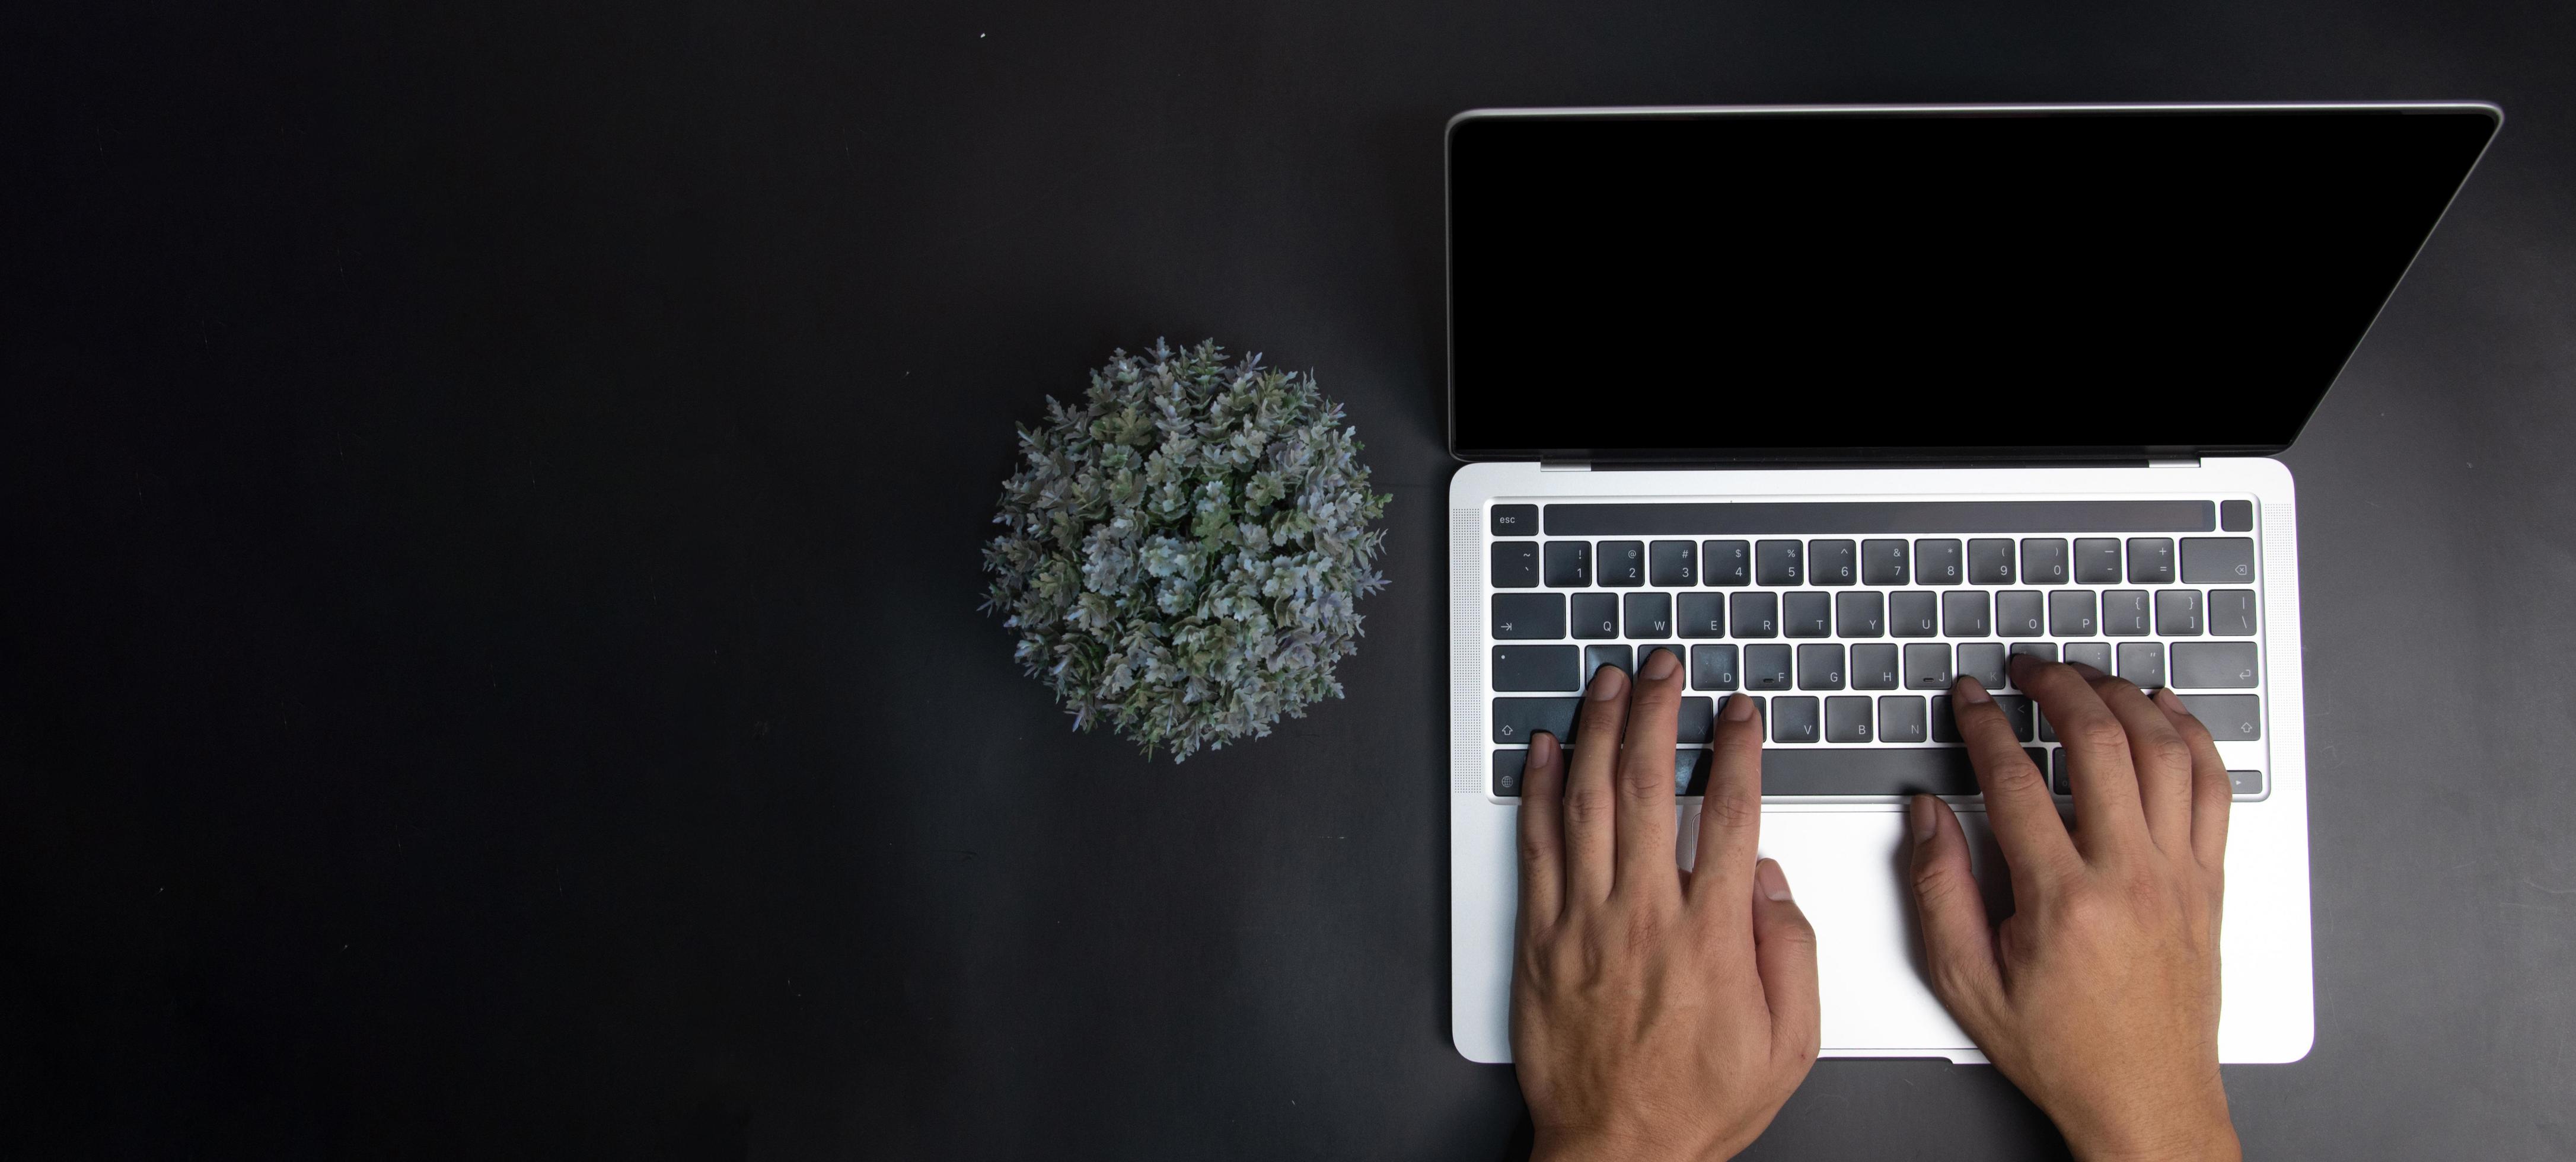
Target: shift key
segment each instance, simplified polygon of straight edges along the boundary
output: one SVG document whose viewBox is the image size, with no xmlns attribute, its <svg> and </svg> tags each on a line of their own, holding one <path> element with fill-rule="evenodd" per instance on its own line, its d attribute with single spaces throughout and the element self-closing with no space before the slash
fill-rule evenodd
<svg viewBox="0 0 2576 1162">
<path fill-rule="evenodd" d="M 2185 708 L 2207 728 L 2215 741 L 2259 741 L 2262 736 L 2262 716 L 2259 695 L 2181 695 Z"/>
</svg>

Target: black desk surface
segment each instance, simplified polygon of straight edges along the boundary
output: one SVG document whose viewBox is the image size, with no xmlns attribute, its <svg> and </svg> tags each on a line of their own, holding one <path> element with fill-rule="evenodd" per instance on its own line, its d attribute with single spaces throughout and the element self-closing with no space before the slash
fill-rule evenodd
<svg viewBox="0 0 2576 1162">
<path fill-rule="evenodd" d="M 2259 1157 L 2545 1157 L 2576 1153 L 2576 783 L 2569 774 L 2576 281 L 2576 18 L 2566 6 L 1552 5 L 494 4 L 312 10 L 37 5 L 0 34 L 7 244 L 0 272 L 0 1149 L 14 1156 L 1501 1157 L 1526 1135 L 1512 1073 L 1458 1060 L 1446 1033 L 1440 127 L 1480 104 L 2483 97 L 2509 110 L 2500 140 L 2289 461 L 2301 488 L 2310 682 L 2318 1047 L 2302 1064 L 2228 1071 L 2240 1127 Z M 1161 335 L 1260 348 L 1346 400 L 1391 506 L 1388 574 L 1340 701 L 1262 742 L 1171 766 L 1106 735 L 1075 736 L 978 606 L 977 550 L 1021 422 L 1110 351 Z M 2062 1151 L 2041 1118 L 1986 1068 L 1829 1061 L 1786 1107 L 1756 1157 L 2042 1158 Z"/>
</svg>

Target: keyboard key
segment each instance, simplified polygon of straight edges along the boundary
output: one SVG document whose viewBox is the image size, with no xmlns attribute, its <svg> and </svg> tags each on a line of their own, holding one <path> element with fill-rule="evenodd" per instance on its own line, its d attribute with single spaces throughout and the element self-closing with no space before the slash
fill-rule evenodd
<svg viewBox="0 0 2576 1162">
<path fill-rule="evenodd" d="M 2259 695 L 2181 695 L 2186 709 L 2202 722 L 2216 741 L 2259 741 L 2262 736 L 2262 719 Z"/>
<path fill-rule="evenodd" d="M 1492 602 L 1492 629 L 1494 638 L 1506 640 L 1554 640 L 1564 636 L 1566 610 L 1563 594 L 1496 594 Z"/>
<path fill-rule="evenodd" d="M 1619 595 L 1603 593 L 1572 594 L 1571 601 L 1571 616 L 1572 636 L 1578 639 L 1610 639 L 1618 636 L 1619 607 Z"/>
<path fill-rule="evenodd" d="M 1604 541 L 1599 544 L 1599 584 L 1609 587 L 1641 587 L 1645 582 L 1646 563 L 1644 557 L 1644 543 L 1637 541 Z"/>
<path fill-rule="evenodd" d="M 1779 613 L 1777 595 L 1769 592 L 1749 592 L 1731 595 L 1730 607 L 1731 636 L 1738 638 L 1770 638 L 1779 635 Z"/>
<path fill-rule="evenodd" d="M 2009 683 L 2006 667 L 2004 646 L 1998 643 L 1968 643 L 1956 646 L 1956 665 L 1959 674 L 1976 678 L 1978 682 L 1990 691 L 2004 689 Z"/>
<path fill-rule="evenodd" d="M 1665 644 L 1644 644 L 1636 647 L 1636 661 L 1641 673 L 1653 654 L 1659 651 L 1672 654 L 1677 670 L 1682 660 L 1681 647 L 1667 643 Z"/>
<path fill-rule="evenodd" d="M 2166 660 L 2164 643 L 2152 642 L 2119 643 L 2117 647 L 2118 675 L 2143 689 L 2152 690 L 2166 685 L 2165 664 Z"/>
<path fill-rule="evenodd" d="M 1751 582 L 1750 542 L 1739 540 L 1709 540 L 1702 543 L 1703 576 L 1708 585 L 1723 587 L 1741 587 Z"/>
<path fill-rule="evenodd" d="M 1873 712 L 1873 698 L 1845 696 L 1825 698 L 1825 732 L 1827 741 L 1835 743 L 1864 743 L 1870 741 Z"/>
<path fill-rule="evenodd" d="M 1878 701 L 1880 740 L 1892 743 L 1919 743 L 1927 741 L 1926 699 L 1920 696 L 1898 695 L 1880 697 Z"/>
<path fill-rule="evenodd" d="M 2025 584 L 2044 585 L 2062 585 L 2068 583 L 2070 577 L 2069 546 L 2067 540 L 2055 538 L 2029 538 L 2021 541 L 2022 580 Z"/>
<path fill-rule="evenodd" d="M 1914 542 L 1915 576 L 1919 584 L 1945 586 L 1962 584 L 1962 543 L 1953 539 L 1919 539 Z"/>
<path fill-rule="evenodd" d="M 2112 636 L 2146 636 L 2150 631 L 2149 597 L 2145 590 L 2107 590 L 2102 595 L 2102 611 L 2103 633 Z"/>
<path fill-rule="evenodd" d="M 1592 584 L 1592 544 L 1587 541 L 1550 541 L 1543 546 L 1545 585 L 1552 588 L 1581 588 Z"/>
<path fill-rule="evenodd" d="M 1762 771 L 1763 793 L 1767 796 L 1859 796 L 1892 797 L 1923 793 L 1946 795 L 1975 795 L 1979 791 L 1967 750 L 1960 747 L 1854 747 L 1766 749 Z M 2033 763 L 2045 763 L 2046 754 L 2033 748 L 2029 753 Z"/>
<path fill-rule="evenodd" d="M 1783 696 L 1773 699 L 1771 722 L 1772 741 L 1779 743 L 1813 743 L 1819 741 L 1820 731 L 1818 698 L 1806 696 Z"/>
<path fill-rule="evenodd" d="M 2081 584 L 2115 584 L 2121 581 L 2121 549 L 2119 540 L 2106 538 L 2081 538 L 2074 542 L 2076 581 Z"/>
<path fill-rule="evenodd" d="M 2240 589 L 2211 590 L 2207 595 L 2207 622 L 2209 634 L 2219 636 L 2252 636 L 2256 631 L 2255 591 Z"/>
<path fill-rule="evenodd" d="M 2041 742 L 2059 742 L 2051 724 L 2044 713 L 2038 713 L 2037 717 L 2038 737 Z M 2061 794 L 2066 793 L 2060 789 Z"/>
<path fill-rule="evenodd" d="M 1782 596 L 1782 624 L 1785 636 L 1796 638 L 1832 637 L 1830 595 L 1821 591 L 1792 591 Z"/>
<path fill-rule="evenodd" d="M 1691 687 L 1696 690 L 1713 691 L 1734 691 L 1738 685 L 1738 647 L 1731 645 L 1696 645 L 1691 647 Z"/>
<path fill-rule="evenodd" d="M 1660 587 L 1685 588 L 1697 585 L 1697 546 L 1693 541 L 1679 540 L 1652 542 L 1649 555 L 1651 584 Z"/>
<path fill-rule="evenodd" d="M 2001 585 L 2014 583 L 2015 543 L 2008 539 L 1991 539 L 1981 538 L 1968 541 L 1969 580 L 1975 585 Z"/>
<path fill-rule="evenodd" d="M 2102 642 L 2071 642 L 2064 646 L 2064 661 L 2069 664 L 2087 665 L 2105 674 L 2111 673 L 2113 669 L 2111 644 Z"/>
<path fill-rule="evenodd" d="M 1704 749 L 1684 749 L 1677 753 L 1675 778 L 1677 796 L 1703 796 L 1713 765 L 1713 753 Z"/>
<path fill-rule="evenodd" d="M 1909 582 L 1909 563 L 1908 542 L 1899 539 L 1865 540 L 1861 546 L 1863 581 L 1872 586 L 1890 586 L 1903 585 Z"/>
<path fill-rule="evenodd" d="M 1803 545 L 1797 540 L 1764 540 L 1757 542 L 1755 549 L 1755 579 L 1758 584 L 1766 586 L 1795 586 L 1803 583 Z"/>
<path fill-rule="evenodd" d="M 1938 636 L 1936 595 L 1926 591 L 1899 591 L 1889 595 L 1889 621 L 1891 636 L 1902 638 Z"/>
<path fill-rule="evenodd" d="M 1538 532 L 1538 509 L 1536 505 L 1496 505 L 1490 511 L 1492 535 L 1499 537 L 1516 537 L 1535 536 Z"/>
<path fill-rule="evenodd" d="M 2221 501 L 2219 511 L 2220 530 L 2230 532 L 2250 532 L 2254 524 L 2251 501 L 2239 499 Z"/>
<path fill-rule="evenodd" d="M 1552 733 L 1561 743 L 1572 741 L 1581 699 L 1577 697 L 1556 698 L 1493 698 L 1493 741 L 1505 744 L 1525 744 L 1538 732 Z"/>
<path fill-rule="evenodd" d="M 2254 542 L 2249 538 L 2184 538 L 2182 542 L 2182 580 L 2186 585 L 2244 585 L 2254 581 Z"/>
<path fill-rule="evenodd" d="M 1709 743 L 1713 730 L 1713 699 L 1709 697 L 1685 697 L 1680 699 L 1677 711 L 1677 742 L 1684 745 Z"/>
<path fill-rule="evenodd" d="M 1848 586 L 1858 583 L 1857 548 L 1852 540 L 1814 540 L 1809 543 L 1808 573 L 1816 586 Z"/>
<path fill-rule="evenodd" d="M 1676 594 L 1677 606 L 1676 624 L 1679 636 L 1685 638 L 1720 638 L 1726 636 L 1724 595 L 1692 592 Z"/>
<path fill-rule="evenodd" d="M 1768 714 L 1767 700 L 1762 696 L 1746 693 L 1736 693 L 1717 699 L 1717 713 L 1722 716 L 1735 699 L 1741 698 L 1748 700 L 1751 704 L 1757 721 L 1764 723 L 1767 730 Z"/>
<path fill-rule="evenodd" d="M 2250 642 L 2174 643 L 2171 648 L 2171 685 L 2184 689 L 2231 688 L 2255 688 L 2258 684 L 2257 646 Z"/>
<path fill-rule="evenodd" d="M 1625 633 L 1628 638 L 1653 640 L 1672 636 L 1672 595 L 1665 593 L 1632 593 L 1623 596 Z"/>
<path fill-rule="evenodd" d="M 1954 679 L 1951 670 L 1951 649 L 1946 643 L 1918 643 L 1905 646 L 1905 688 L 1913 690 L 1946 690 Z"/>
<path fill-rule="evenodd" d="M 1492 687 L 1499 691 L 1571 691 L 1581 688 L 1574 668 L 1576 647 L 1568 645 L 1514 645 L 1492 647 Z"/>
<path fill-rule="evenodd" d="M 1491 547 L 1491 584 L 1497 588 L 1530 588 L 1538 585 L 1537 544 L 1529 542 L 1498 542 Z"/>
<path fill-rule="evenodd" d="M 2068 759 L 2066 750 L 2061 747 L 2051 751 L 2051 788 L 2054 795 L 2063 797 L 2071 796 L 2071 788 L 2068 776 Z"/>
<path fill-rule="evenodd" d="M 1932 696 L 1930 705 L 1932 741 L 1936 743 L 1956 744 L 1962 742 L 1962 736 L 1958 733 L 1952 707 L 1952 699 L 1945 695 Z"/>
<path fill-rule="evenodd" d="M 1892 644 L 1861 644 L 1850 647 L 1849 671 L 1853 689 L 1872 690 L 1893 690 L 1899 687 L 1898 647 Z"/>
<path fill-rule="evenodd" d="M 1982 637 L 1991 633 L 1989 598 L 1985 592 L 1976 590 L 1959 590 L 1942 593 L 1942 617 L 1943 635 L 1949 637 Z"/>
<path fill-rule="evenodd" d="M 2182 588 L 2155 591 L 2155 611 L 2157 632 L 2161 637 L 2198 636 L 2202 631 L 2201 592 Z"/>
<path fill-rule="evenodd" d="M 1845 688 L 1844 646 L 1832 643 L 1800 645 L 1797 650 L 1798 687 L 1803 690 L 1840 690 Z"/>
<path fill-rule="evenodd" d="M 1586 685 L 1602 666 L 1614 667 L 1634 677 L 1633 647 L 1625 644 L 1613 645 L 1599 645 L 1583 647 L 1582 677 Z"/>
<path fill-rule="evenodd" d="M 2048 595 L 2049 605 L 2050 635 L 2063 638 L 2088 635 L 2097 632 L 2096 599 L 2092 590 L 2051 590 Z"/>
<path fill-rule="evenodd" d="M 2039 658 L 2045 661 L 2054 662 L 2058 660 L 2058 645 L 2050 642 L 2016 642 L 2009 647 L 2009 654 L 2013 656 L 2027 655 Z"/>
<path fill-rule="evenodd" d="M 1517 797 L 1521 794 L 1522 778 L 1528 752 L 1520 749 L 1498 750 L 1492 751 L 1492 794 L 1498 797 Z"/>
<path fill-rule="evenodd" d="M 2228 770 L 2233 789 L 2233 797 L 2240 799 L 2260 799 L 2265 793 L 2266 788 L 2264 773 L 2258 770 Z"/>
<path fill-rule="evenodd" d="M 2003 637 L 2038 637 L 2046 633 L 2042 594 L 2035 590 L 2010 590 L 1996 594 L 1996 632 Z"/>
<path fill-rule="evenodd" d="M 2174 541 L 2170 538 L 2130 538 L 2127 542 L 2128 564 L 2127 580 L 2132 584 L 2173 584 L 2175 576 Z"/>
<path fill-rule="evenodd" d="M 2027 743 L 2034 740 L 2033 703 L 2028 697 L 2016 695 L 1995 695 L 1994 703 L 2003 713 L 2018 740 Z"/>
<path fill-rule="evenodd" d="M 1786 690 L 1791 688 L 1791 647 L 1784 645 L 1752 645 L 1743 648 L 1745 688 L 1749 690 L 1766 691 Z"/>
<path fill-rule="evenodd" d="M 1885 636 L 1883 594 L 1873 591 L 1854 591 L 1835 595 L 1837 636 L 1848 638 L 1875 638 Z"/>
</svg>

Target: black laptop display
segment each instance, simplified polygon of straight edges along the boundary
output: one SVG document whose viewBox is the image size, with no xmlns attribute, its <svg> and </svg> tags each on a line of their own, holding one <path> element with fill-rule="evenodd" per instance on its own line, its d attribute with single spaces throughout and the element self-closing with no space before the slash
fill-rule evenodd
<svg viewBox="0 0 2576 1162">
<path fill-rule="evenodd" d="M 2269 109 L 1950 115 L 1941 112 L 1473 117 L 1455 125 L 1450 145 L 1450 427 L 1457 456 L 1636 461 L 2086 459 L 2268 454 L 2288 446 L 2358 343 L 2496 128 L 2487 110 Z"/>
</svg>

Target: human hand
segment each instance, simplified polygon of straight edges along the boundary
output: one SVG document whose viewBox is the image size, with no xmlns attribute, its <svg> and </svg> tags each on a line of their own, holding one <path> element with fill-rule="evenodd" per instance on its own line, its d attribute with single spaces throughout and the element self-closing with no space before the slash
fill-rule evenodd
<svg viewBox="0 0 2576 1162">
<path fill-rule="evenodd" d="M 1535 1128 L 1534 1159 L 1696 1159 L 1729 1157 L 1757 1137 L 1815 1061 L 1820 1037 L 1815 938 L 1775 861 L 1756 861 L 1759 828 L 1761 724 L 1748 697 L 1729 698 L 1714 727 L 1714 765 L 1700 818 L 1695 871 L 1676 867 L 1675 726 L 1684 685 L 1675 653 L 1650 650 L 1635 682 L 1609 666 L 1596 672 L 1583 704 L 1571 764 L 1553 736 L 1535 737 L 1528 756 L 1519 818 L 1520 904 L 1511 1005 L 1511 1043 Z"/>
<path fill-rule="evenodd" d="M 2169 690 L 2149 698 L 2134 685 L 2088 668 L 2014 657 L 2012 682 L 2034 697 L 2067 750 L 2076 822 L 2071 831 L 2058 814 L 2044 774 L 2029 762 L 2005 715 L 1973 678 L 1961 677 L 1950 700 L 1985 796 L 1989 821 L 2010 872 L 2015 912 L 1998 926 L 1988 921 L 1959 822 L 1946 803 L 1919 795 L 1909 805 L 1913 873 L 1933 991 L 1991 1061 L 2054 1120 L 2079 1158 L 2233 1159 L 2240 1156 L 2219 1075 L 2216 1036 L 2220 1008 L 2219 941 L 2223 859 L 2232 785 L 2210 735 Z"/>
</svg>

